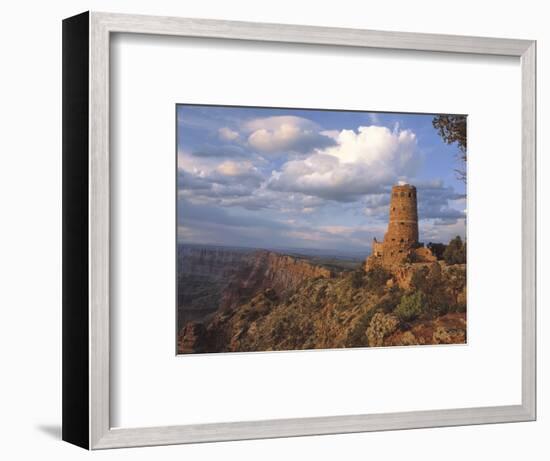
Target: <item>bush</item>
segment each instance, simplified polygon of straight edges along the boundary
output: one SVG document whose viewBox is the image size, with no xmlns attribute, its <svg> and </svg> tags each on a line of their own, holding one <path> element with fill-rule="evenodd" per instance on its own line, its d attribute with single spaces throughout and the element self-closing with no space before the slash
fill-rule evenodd
<svg viewBox="0 0 550 461">
<path fill-rule="evenodd" d="M 366 335 L 368 340 L 368 345 L 371 347 L 376 347 L 383 346 L 385 338 L 389 336 L 399 328 L 399 320 L 395 315 L 389 314 L 384 314 L 379 312 L 374 315 L 367 329 Z"/>
<path fill-rule="evenodd" d="M 360 317 L 351 330 L 348 334 L 346 341 L 346 347 L 364 347 L 368 345 L 368 342 L 366 334 L 367 329 L 372 318 L 377 311 L 376 309 L 371 309 Z"/>
<path fill-rule="evenodd" d="M 383 268 L 379 266 L 375 266 L 365 273 L 365 285 L 368 290 L 378 292 L 385 287 L 386 283 L 390 278 L 391 274 Z"/>
<path fill-rule="evenodd" d="M 443 259 L 443 254 L 446 248 L 446 245 L 441 243 L 436 243 L 430 242 L 427 244 L 427 248 L 431 250 L 433 255 L 439 260 Z"/>
<path fill-rule="evenodd" d="M 466 311 L 466 305 L 465 303 L 461 303 L 456 305 L 454 311 L 460 313 L 465 313 Z"/>
<path fill-rule="evenodd" d="M 400 301 L 403 292 L 398 287 L 394 286 L 389 289 L 387 293 L 379 299 L 374 308 L 379 311 L 383 312 L 387 314 L 393 312 Z"/>
<path fill-rule="evenodd" d="M 366 275 L 365 271 L 363 267 L 361 267 L 353 271 L 351 279 L 351 284 L 354 289 L 357 289 L 363 287 L 365 283 L 365 275 Z"/>
<path fill-rule="evenodd" d="M 394 286 L 388 290 L 388 292 L 371 308 L 360 316 L 347 336 L 346 347 L 363 347 L 371 344 L 367 342 L 367 330 L 373 318 L 376 314 L 384 315 L 385 314 L 391 314 L 399 303 L 401 298 L 402 290 Z"/>
<path fill-rule="evenodd" d="M 401 300 L 394 312 L 402 322 L 409 322 L 418 318 L 424 311 L 424 306 L 426 301 L 424 293 L 421 291 L 417 291 L 412 294 L 408 295 L 404 295 Z"/>
<path fill-rule="evenodd" d="M 442 301 L 436 304 L 432 304 L 430 307 L 429 315 L 434 318 L 437 317 L 442 316 L 454 311 L 456 307 L 456 306 L 450 304 L 445 301 Z"/>
<path fill-rule="evenodd" d="M 451 240 L 445 249 L 443 253 L 443 258 L 447 264 L 451 265 L 456 264 L 462 264 L 466 263 L 466 244 L 462 242 L 461 236 L 457 236 Z"/>
<path fill-rule="evenodd" d="M 433 279 L 435 278 L 428 267 L 420 267 L 419 269 L 413 272 L 411 279 L 411 285 L 416 291 L 420 290 L 427 294 L 439 281 Z"/>
</svg>

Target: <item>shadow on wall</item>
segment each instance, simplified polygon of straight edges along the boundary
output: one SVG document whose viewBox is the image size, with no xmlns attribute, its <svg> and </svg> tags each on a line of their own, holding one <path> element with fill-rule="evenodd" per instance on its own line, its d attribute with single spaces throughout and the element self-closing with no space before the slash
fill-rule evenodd
<svg viewBox="0 0 550 461">
<path fill-rule="evenodd" d="M 47 435 L 52 438 L 59 440 L 61 440 L 62 434 L 62 430 L 61 425 L 57 424 L 42 424 L 42 425 L 35 426 L 37 430 Z"/>
</svg>

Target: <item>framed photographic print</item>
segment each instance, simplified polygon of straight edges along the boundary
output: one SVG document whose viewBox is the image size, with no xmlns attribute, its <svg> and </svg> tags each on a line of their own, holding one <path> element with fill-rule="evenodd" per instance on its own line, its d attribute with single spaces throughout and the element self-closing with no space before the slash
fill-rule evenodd
<svg viewBox="0 0 550 461">
<path fill-rule="evenodd" d="M 63 440 L 93 449 L 535 420 L 535 245 L 535 41 L 452 36 L 99 13 L 85 13 L 63 20 Z"/>
</svg>

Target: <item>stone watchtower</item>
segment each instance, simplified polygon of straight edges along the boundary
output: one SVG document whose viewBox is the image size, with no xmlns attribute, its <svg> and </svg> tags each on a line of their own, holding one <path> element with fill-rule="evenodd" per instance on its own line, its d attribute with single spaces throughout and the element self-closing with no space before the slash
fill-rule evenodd
<svg viewBox="0 0 550 461">
<path fill-rule="evenodd" d="M 384 237 L 384 243 L 387 249 L 391 247 L 397 250 L 401 249 L 405 250 L 417 247 L 419 234 L 418 225 L 416 186 L 405 184 L 403 185 L 396 185 L 392 187 L 389 216 L 389 222 L 387 231 Z"/>
<path fill-rule="evenodd" d="M 419 235 L 417 205 L 417 192 L 415 186 L 403 183 L 393 186 L 391 193 L 388 227 L 383 242 L 378 242 L 375 237 L 372 246 L 372 254 L 367 261 L 367 265 L 380 263 L 384 266 L 391 266 L 407 262 L 433 261 L 435 258 L 429 249 L 423 247 L 423 244 L 419 243 Z"/>
</svg>

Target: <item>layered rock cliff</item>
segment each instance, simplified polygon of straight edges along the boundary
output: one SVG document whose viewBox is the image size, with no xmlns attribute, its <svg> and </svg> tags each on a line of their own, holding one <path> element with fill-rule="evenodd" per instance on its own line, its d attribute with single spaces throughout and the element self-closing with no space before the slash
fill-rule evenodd
<svg viewBox="0 0 550 461">
<path fill-rule="evenodd" d="M 183 328 L 188 321 L 202 322 L 216 311 L 231 308 L 248 301 L 258 293 L 270 289 L 280 296 L 285 296 L 295 290 L 307 280 L 332 277 L 332 272 L 328 269 L 310 263 L 306 260 L 265 250 L 233 249 L 214 247 L 201 247 L 181 246 L 178 255 L 178 312 L 179 328 Z"/>
<path fill-rule="evenodd" d="M 259 249 L 251 255 L 234 276 L 224 291 L 220 307 L 222 309 L 232 308 L 241 303 L 248 301 L 258 293 L 270 289 L 280 297 L 285 297 L 294 291 L 306 281 L 321 278 L 329 278 L 333 275 L 331 271 L 327 269 L 297 258 Z"/>
</svg>

